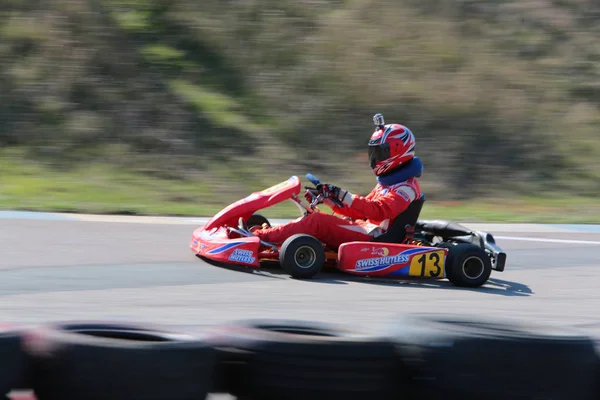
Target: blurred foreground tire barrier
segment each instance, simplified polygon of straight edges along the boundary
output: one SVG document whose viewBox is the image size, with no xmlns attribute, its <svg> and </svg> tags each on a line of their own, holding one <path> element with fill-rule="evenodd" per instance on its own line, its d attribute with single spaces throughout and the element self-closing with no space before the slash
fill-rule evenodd
<svg viewBox="0 0 600 400">
<path fill-rule="evenodd" d="M 216 328 L 216 336 L 210 339 L 221 351 L 221 366 L 216 392 L 227 392 L 246 400 L 296 399 L 300 400 L 371 399 L 385 400 L 398 397 L 399 379 L 393 345 L 375 338 L 356 335 L 327 325 L 299 321 L 281 320 L 239 321 Z"/>
<path fill-rule="evenodd" d="M 28 366 L 26 354 L 23 352 L 21 343 L 22 331 L 9 328 L 0 328 L 0 398 L 4 398 L 7 394 L 13 390 L 27 388 L 28 384 Z"/>
<path fill-rule="evenodd" d="M 440 399 L 459 398 L 463 400 L 485 399 L 489 400 L 504 399 L 585 400 L 599 398 L 597 380 L 598 356 L 592 339 L 572 332 L 559 329 L 517 324 L 486 319 L 470 319 L 450 316 L 423 315 L 401 318 L 390 326 L 390 340 L 397 344 L 397 351 L 406 369 L 411 371 L 416 399 Z"/>
<path fill-rule="evenodd" d="M 215 351 L 200 338 L 168 329 L 128 324 L 94 323 L 69 323 L 44 325 L 27 333 L 24 342 L 25 349 L 32 357 L 34 376 L 33 389 L 38 400 L 102 399 L 107 400 L 197 400 L 206 398 L 210 386 L 215 364 Z"/>
</svg>

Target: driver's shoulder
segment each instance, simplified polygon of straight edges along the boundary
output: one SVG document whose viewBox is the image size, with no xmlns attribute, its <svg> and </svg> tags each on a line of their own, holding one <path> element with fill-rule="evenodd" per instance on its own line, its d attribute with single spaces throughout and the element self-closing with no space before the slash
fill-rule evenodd
<svg viewBox="0 0 600 400">
<path fill-rule="evenodd" d="M 411 187 L 416 189 L 420 187 L 418 179 L 417 179 L 413 177 L 404 181 L 399 182 L 392 184 L 388 186 L 381 185 L 381 186 L 384 190 L 385 188 L 391 191 L 393 191 L 401 187 Z"/>
<path fill-rule="evenodd" d="M 385 192 L 391 195 L 398 195 L 404 199 L 408 201 L 413 201 L 420 196 L 421 193 L 420 186 L 417 180 L 413 178 L 411 179 L 391 185 L 386 188 Z"/>
</svg>

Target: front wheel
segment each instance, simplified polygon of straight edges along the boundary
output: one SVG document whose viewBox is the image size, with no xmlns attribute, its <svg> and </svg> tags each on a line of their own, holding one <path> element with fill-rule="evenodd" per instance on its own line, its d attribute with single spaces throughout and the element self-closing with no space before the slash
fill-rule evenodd
<svg viewBox="0 0 600 400">
<path fill-rule="evenodd" d="M 325 262 L 325 253 L 321 242 L 312 236 L 304 234 L 297 234 L 288 238 L 283 244 L 280 251 L 280 263 L 283 269 L 293 277 L 299 279 L 307 279 L 311 278 L 320 272 Z"/>
<path fill-rule="evenodd" d="M 471 244 L 458 244 L 449 248 L 448 256 L 446 260 L 446 275 L 450 282 L 457 286 L 466 287 L 480 287 L 488 280 L 491 274 L 492 270 L 491 260 L 485 251 L 479 247 Z"/>
</svg>

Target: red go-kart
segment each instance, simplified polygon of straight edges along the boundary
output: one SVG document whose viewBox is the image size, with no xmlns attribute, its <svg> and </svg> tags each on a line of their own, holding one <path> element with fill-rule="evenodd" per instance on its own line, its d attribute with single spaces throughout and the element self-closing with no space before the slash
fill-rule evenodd
<svg viewBox="0 0 600 400">
<path fill-rule="evenodd" d="M 344 243 L 337 249 L 329 248 L 317 239 L 305 234 L 297 234 L 290 237 L 281 245 L 264 242 L 249 231 L 255 226 L 270 226 L 270 221 L 255 212 L 290 199 L 296 204 L 304 216 L 314 212 L 321 212 L 317 206 L 323 199 L 320 182 L 311 174 L 305 175 L 316 187 L 305 187 L 312 197 L 312 202 L 305 206 L 298 195 L 302 189 L 300 179 L 296 176 L 264 190 L 255 192 L 223 209 L 204 225 L 193 232 L 190 247 L 198 257 L 226 263 L 242 265 L 253 268 L 259 268 L 262 261 L 278 261 L 283 269 L 294 278 L 305 279 L 313 277 L 325 267 L 333 267 L 350 274 L 365 276 L 398 278 L 417 277 L 435 279 L 447 279 L 457 286 L 478 287 L 487 282 L 492 270 L 504 271 L 506 255 L 496 243 L 492 235 L 485 232 L 473 231 L 459 224 L 443 220 L 423 221 L 418 218 L 425 199 L 423 195 L 411 204 L 408 209 L 394 220 L 386 232 L 371 241 L 359 241 Z"/>
</svg>

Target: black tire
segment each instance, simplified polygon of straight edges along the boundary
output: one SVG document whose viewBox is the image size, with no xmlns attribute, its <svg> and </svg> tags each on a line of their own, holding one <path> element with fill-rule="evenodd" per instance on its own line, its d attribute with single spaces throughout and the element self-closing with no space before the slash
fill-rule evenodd
<svg viewBox="0 0 600 400">
<path fill-rule="evenodd" d="M 283 269 L 294 278 L 301 279 L 309 279 L 313 277 L 321 271 L 325 262 L 325 254 L 323 246 L 320 241 L 312 236 L 304 234 L 296 234 L 285 240 L 281 247 L 280 254 L 280 263 Z"/>
<path fill-rule="evenodd" d="M 8 393 L 14 390 L 29 389 L 31 384 L 29 366 L 26 353 L 22 351 L 22 331 L 9 329 L 4 331 L 0 331 L 0 398 L 4 398 Z"/>
<path fill-rule="evenodd" d="M 347 400 L 371 398 L 383 400 L 397 398 L 400 374 L 392 343 L 377 338 L 361 336 L 328 325 L 290 320 L 268 321 L 242 321 L 219 327 L 215 346 L 223 349 L 223 362 L 228 363 L 229 367 L 220 369 L 229 375 L 221 380 L 228 384 L 220 389 L 241 399 L 253 399 L 327 400 L 343 399 Z"/>
<path fill-rule="evenodd" d="M 530 325 L 521 325 L 508 321 L 449 316 L 425 315 L 416 317 L 406 317 L 396 320 L 385 336 L 396 343 L 399 359 L 411 372 L 413 397 L 436 400 L 455 398 L 467 400 L 534 399 L 560 400 L 597 398 L 596 384 L 597 362 L 592 338 L 567 330 Z"/>
<path fill-rule="evenodd" d="M 168 330 L 130 324 L 78 323 L 45 325 L 31 331 L 24 343 L 34 365 L 34 392 L 38 400 L 103 399 L 122 400 L 134 398 L 141 400 L 188 400 L 205 399 L 211 386 L 217 352 L 199 337 Z"/>
<path fill-rule="evenodd" d="M 492 266 L 490 258 L 485 251 L 476 245 L 462 243 L 448 248 L 448 255 L 446 261 L 446 273 L 448 280 L 457 286 L 474 288 L 479 287 L 486 283 L 490 276 L 492 271 Z"/>
<path fill-rule="evenodd" d="M 263 224 L 267 224 L 267 227 L 271 227 L 271 225 L 268 219 L 262 215 L 260 214 L 253 214 L 246 222 L 246 227 L 249 229 L 254 226 L 258 226 L 262 227 Z"/>
</svg>

